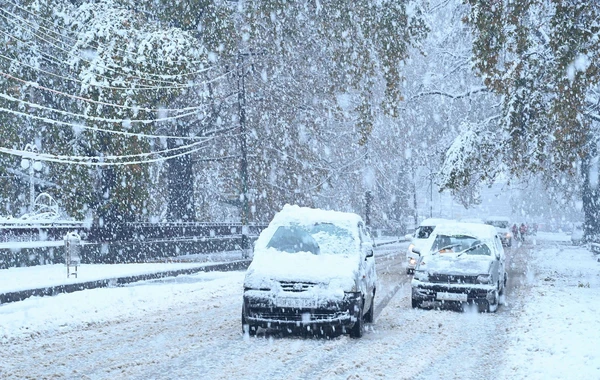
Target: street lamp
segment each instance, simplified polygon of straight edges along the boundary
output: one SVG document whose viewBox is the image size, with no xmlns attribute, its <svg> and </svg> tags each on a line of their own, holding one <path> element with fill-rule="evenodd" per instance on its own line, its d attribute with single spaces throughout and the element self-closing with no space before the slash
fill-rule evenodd
<svg viewBox="0 0 600 380">
<path fill-rule="evenodd" d="M 26 144 L 23 150 L 26 152 L 32 153 L 31 157 L 22 157 L 21 162 L 21 169 L 25 170 L 29 169 L 30 185 L 30 208 L 29 213 L 33 214 L 34 210 L 35 198 L 34 177 L 35 171 L 42 171 L 42 165 L 41 161 L 35 160 L 33 156 L 39 153 L 36 144 Z"/>
</svg>

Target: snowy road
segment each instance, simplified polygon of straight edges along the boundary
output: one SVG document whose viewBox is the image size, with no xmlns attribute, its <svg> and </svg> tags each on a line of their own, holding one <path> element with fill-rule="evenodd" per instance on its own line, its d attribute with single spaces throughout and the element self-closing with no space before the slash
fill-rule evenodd
<svg viewBox="0 0 600 380">
<path fill-rule="evenodd" d="M 243 336 L 240 325 L 242 272 L 197 275 L 162 283 L 150 283 L 123 288 L 101 289 L 77 293 L 88 298 L 108 299 L 122 306 L 107 311 L 99 307 L 86 313 L 74 313 L 71 323 L 62 323 L 57 327 L 0 336 L 0 378 L 58 378 L 109 379 L 122 378 L 145 379 L 151 378 L 206 379 L 369 379 L 373 378 L 460 379 L 491 379 L 501 370 L 510 374 L 510 368 L 505 368 L 509 334 L 528 298 L 531 288 L 528 273 L 529 257 L 537 248 L 525 247 L 507 251 L 510 279 L 505 304 L 496 314 L 412 309 L 410 305 L 410 277 L 405 274 L 404 263 L 405 244 L 380 246 L 376 253 L 379 279 L 375 323 L 368 326 L 365 336 L 358 340 L 343 336 L 328 339 L 309 337 L 271 335 L 254 337 Z M 84 302 L 75 294 L 46 298 L 44 302 Z M 13 312 L 2 305 L 0 315 Z M 94 318 L 89 315 L 95 313 L 103 316 Z"/>
</svg>

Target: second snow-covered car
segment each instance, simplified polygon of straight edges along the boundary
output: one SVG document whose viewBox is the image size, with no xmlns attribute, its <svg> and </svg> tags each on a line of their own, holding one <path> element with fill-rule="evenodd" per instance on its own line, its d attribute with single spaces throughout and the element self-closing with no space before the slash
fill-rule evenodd
<svg viewBox="0 0 600 380">
<path fill-rule="evenodd" d="M 405 238 L 411 242 L 406 252 L 407 266 L 407 274 L 413 273 L 418 260 L 418 255 L 413 252 L 413 248 L 421 249 L 422 247 L 427 245 L 426 242 L 437 225 L 451 222 L 451 220 L 436 218 L 428 218 L 421 222 L 413 234 L 407 234 Z"/>
<path fill-rule="evenodd" d="M 244 282 L 242 321 L 243 331 L 255 335 L 258 328 L 281 328 L 289 331 L 300 330 L 320 333 L 332 331 L 347 332 L 354 337 L 362 337 L 365 322 L 373 322 L 374 312 L 374 298 L 376 290 L 376 275 L 372 239 L 365 228 L 363 220 L 357 214 L 308 208 L 286 205 L 273 219 L 267 228 L 262 231 L 255 244 L 253 260 L 247 271 Z"/>
<path fill-rule="evenodd" d="M 432 236 L 431 245 L 420 252 L 420 258 L 411 283 L 412 293 L 412 306 L 442 306 L 447 303 L 462 306 L 467 303 L 477 305 L 481 311 L 495 312 L 498 308 L 500 297 L 504 291 L 507 280 L 505 269 L 505 256 L 503 247 L 494 227 L 489 225 L 465 223 L 439 225 Z"/>
<path fill-rule="evenodd" d="M 485 224 L 491 225 L 496 228 L 497 234 L 501 241 L 504 246 L 510 247 L 512 244 L 512 239 L 513 237 L 510 228 L 510 219 L 507 217 L 496 216 L 498 217 L 490 217 L 486 218 Z"/>
</svg>

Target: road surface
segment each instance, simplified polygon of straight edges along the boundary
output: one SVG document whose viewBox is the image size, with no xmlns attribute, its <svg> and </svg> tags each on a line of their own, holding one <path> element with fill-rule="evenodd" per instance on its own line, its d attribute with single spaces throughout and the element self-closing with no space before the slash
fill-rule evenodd
<svg viewBox="0 0 600 380">
<path fill-rule="evenodd" d="M 218 281 L 207 291 L 202 291 L 202 282 L 195 289 L 181 286 L 185 295 L 158 309 L 152 307 L 97 323 L 80 323 L 74 318 L 73 322 L 47 331 L 37 331 L 28 336 L 0 340 L 0 378 L 149 379 L 371 379 L 375 378 L 456 379 L 489 379 L 502 364 L 509 330 L 527 297 L 527 259 L 532 247 L 507 248 L 507 266 L 509 277 L 504 303 L 494 314 L 440 310 L 412 309 L 410 305 L 410 277 L 405 270 L 406 243 L 379 246 L 375 252 L 378 275 L 378 290 L 375 307 L 375 322 L 368 325 L 363 339 L 353 339 L 344 335 L 332 338 L 260 334 L 256 337 L 243 336 L 240 324 L 243 272 L 225 273 L 203 283 Z M 137 285 L 156 289 L 168 284 L 154 284 Z M 194 282 L 194 276 L 188 276 L 185 283 Z"/>
</svg>

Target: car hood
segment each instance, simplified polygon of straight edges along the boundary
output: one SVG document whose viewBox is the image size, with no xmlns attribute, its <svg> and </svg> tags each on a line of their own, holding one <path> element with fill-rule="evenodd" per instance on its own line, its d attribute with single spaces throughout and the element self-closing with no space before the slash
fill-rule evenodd
<svg viewBox="0 0 600 380">
<path fill-rule="evenodd" d="M 289 253 L 277 251 L 273 249 L 268 249 L 262 252 L 256 253 L 252 262 L 247 271 L 244 283 L 244 288 L 257 289 L 275 289 L 279 282 L 302 282 L 316 284 L 327 285 L 331 288 L 338 288 L 342 291 L 350 291 L 355 287 L 360 267 L 360 255 L 317 255 L 307 252 Z"/>
<path fill-rule="evenodd" d="M 489 273 L 493 259 L 486 256 L 473 256 L 463 255 L 459 257 L 450 254 L 440 254 L 424 257 L 425 265 L 420 264 L 419 269 L 424 270 L 431 274 L 468 275 L 476 275 Z"/>
</svg>

